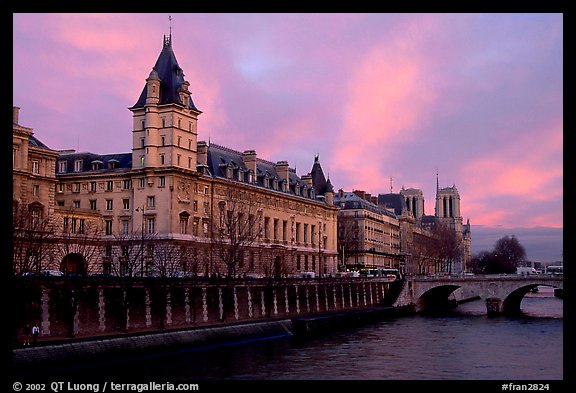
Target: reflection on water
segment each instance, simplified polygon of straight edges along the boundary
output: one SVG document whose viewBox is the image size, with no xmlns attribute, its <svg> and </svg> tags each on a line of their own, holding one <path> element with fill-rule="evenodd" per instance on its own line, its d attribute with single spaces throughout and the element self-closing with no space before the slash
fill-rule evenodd
<svg viewBox="0 0 576 393">
<path fill-rule="evenodd" d="M 548 293 L 545 288 L 536 293 L 526 296 L 521 305 L 524 315 L 517 317 L 486 317 L 484 301 L 480 300 L 462 304 L 451 314 L 440 316 L 426 316 L 418 315 L 395 318 L 357 328 L 308 339 L 289 337 L 214 348 L 207 350 L 189 349 L 129 360 L 113 360 L 90 365 L 76 365 L 49 371 L 51 376 L 66 375 L 105 375 L 109 377 L 146 376 L 174 381 L 221 380 L 254 380 L 332 380 L 336 379 L 373 380 L 561 380 L 563 376 L 563 301 Z"/>
</svg>

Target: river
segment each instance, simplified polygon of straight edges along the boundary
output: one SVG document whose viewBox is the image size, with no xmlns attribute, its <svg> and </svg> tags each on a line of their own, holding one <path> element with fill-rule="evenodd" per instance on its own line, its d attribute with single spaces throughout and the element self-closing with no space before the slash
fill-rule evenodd
<svg viewBox="0 0 576 393">
<path fill-rule="evenodd" d="M 563 379 L 563 300 L 554 297 L 551 287 L 539 287 L 539 292 L 528 294 L 521 303 L 522 315 L 511 317 L 487 317 L 484 302 L 480 300 L 464 303 L 448 314 L 433 316 L 418 315 L 397 317 L 356 328 L 334 332 L 318 337 L 302 339 L 288 336 L 202 348 L 184 348 L 178 351 L 131 358 L 110 360 L 93 364 L 77 364 L 44 371 L 56 379 L 72 375 L 142 378 L 165 381 L 238 380 L 514 380 L 548 381 Z"/>
</svg>

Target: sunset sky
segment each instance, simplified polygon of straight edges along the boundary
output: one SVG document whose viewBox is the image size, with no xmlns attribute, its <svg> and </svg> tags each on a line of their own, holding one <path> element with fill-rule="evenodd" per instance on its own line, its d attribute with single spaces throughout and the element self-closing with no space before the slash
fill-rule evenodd
<svg viewBox="0 0 576 393">
<path fill-rule="evenodd" d="M 316 153 L 336 190 L 360 189 L 375 195 L 412 187 L 423 189 L 426 214 L 433 214 L 437 171 L 441 188 L 456 185 L 460 193 L 462 217 L 472 223 L 473 252 L 491 249 L 499 236 L 516 235 L 532 260 L 562 260 L 563 222 L 563 15 L 554 13 L 500 14 L 282 14 L 216 14 L 170 14 L 174 53 L 189 83 L 195 105 L 203 112 L 198 122 L 198 138 L 240 151 L 255 149 L 259 157 L 275 162 L 286 159 L 299 175 L 310 172 Z M 51 148 L 108 153 L 131 152 L 132 143 L 132 117 L 128 108 L 136 103 L 147 77 L 162 48 L 163 34 L 169 34 L 168 14 L 13 14 L 13 105 L 21 107 L 19 124 L 33 128 L 36 136 Z"/>
</svg>

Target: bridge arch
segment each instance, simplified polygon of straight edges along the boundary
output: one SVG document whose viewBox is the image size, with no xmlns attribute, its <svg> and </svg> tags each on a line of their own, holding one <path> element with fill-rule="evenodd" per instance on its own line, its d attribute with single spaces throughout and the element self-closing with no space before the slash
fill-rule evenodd
<svg viewBox="0 0 576 393">
<path fill-rule="evenodd" d="M 510 315 L 517 314 L 521 314 L 521 303 L 526 294 L 535 288 L 539 286 L 547 286 L 551 287 L 556 288 L 556 286 L 548 284 L 536 283 L 525 285 L 515 289 L 506 296 L 503 301 L 501 307 L 502 313 Z"/>
<path fill-rule="evenodd" d="M 440 285 L 429 289 L 420 295 L 417 302 L 418 309 L 423 312 L 428 313 L 442 312 L 454 308 L 457 304 L 455 299 L 451 300 L 450 295 L 456 290 L 462 286 L 449 283 L 444 285 Z"/>
<path fill-rule="evenodd" d="M 417 312 L 436 311 L 434 310 L 444 311 L 455 306 L 461 302 L 476 299 L 483 299 L 486 303 L 486 310 L 489 316 L 505 313 L 513 314 L 519 312 L 522 299 L 532 289 L 538 286 L 544 286 L 561 289 L 563 288 L 563 276 L 545 275 L 530 276 L 508 275 L 477 275 L 469 277 L 464 276 L 456 277 L 440 277 L 418 276 L 408 277 L 403 288 L 394 304 L 399 305 L 409 305 L 415 307 Z"/>
</svg>

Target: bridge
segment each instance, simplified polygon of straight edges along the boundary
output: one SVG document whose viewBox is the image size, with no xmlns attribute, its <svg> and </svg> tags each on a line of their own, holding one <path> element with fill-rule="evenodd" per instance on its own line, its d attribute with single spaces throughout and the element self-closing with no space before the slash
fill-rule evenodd
<svg viewBox="0 0 576 393">
<path fill-rule="evenodd" d="M 417 311 L 423 311 L 445 309 L 456 305 L 458 301 L 481 298 L 486 301 L 487 315 L 511 314 L 519 312 L 522 299 L 527 293 L 538 286 L 548 286 L 563 289 L 563 276 L 546 274 L 536 275 L 503 275 L 447 276 L 408 276 L 400 293 L 394 305 L 399 306 L 414 305 Z"/>
</svg>

